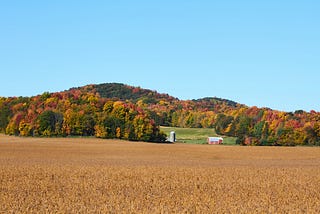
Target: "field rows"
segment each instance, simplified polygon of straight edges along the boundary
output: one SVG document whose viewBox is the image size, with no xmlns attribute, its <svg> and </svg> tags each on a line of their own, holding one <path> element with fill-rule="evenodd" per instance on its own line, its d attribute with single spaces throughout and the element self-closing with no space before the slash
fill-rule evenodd
<svg viewBox="0 0 320 214">
<path fill-rule="evenodd" d="M 0 136 L 0 213 L 320 213 L 320 152 L 319 148 L 298 147 L 294 148 L 219 146 L 177 144 L 172 145 L 160 144 L 136 143 L 129 142 L 91 139 L 66 139 L 20 138 Z"/>
</svg>

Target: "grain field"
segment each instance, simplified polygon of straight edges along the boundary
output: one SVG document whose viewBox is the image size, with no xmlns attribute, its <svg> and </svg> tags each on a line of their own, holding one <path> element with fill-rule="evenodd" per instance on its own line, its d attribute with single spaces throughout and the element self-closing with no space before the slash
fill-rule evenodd
<svg viewBox="0 0 320 214">
<path fill-rule="evenodd" d="M 23 138 L 0 135 L 0 213 L 320 213 L 320 148 L 314 147 L 257 147 L 219 146 L 180 144 L 157 144 L 88 138 Z"/>
</svg>

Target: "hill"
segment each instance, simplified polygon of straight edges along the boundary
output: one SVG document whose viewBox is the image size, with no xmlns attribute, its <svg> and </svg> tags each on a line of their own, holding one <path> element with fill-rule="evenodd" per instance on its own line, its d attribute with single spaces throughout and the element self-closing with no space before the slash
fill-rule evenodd
<svg viewBox="0 0 320 214">
<path fill-rule="evenodd" d="M 173 101 L 174 100 L 178 100 L 178 99 L 168 95 L 169 94 L 163 94 L 148 89 L 144 89 L 139 87 L 135 87 L 127 85 L 120 83 L 107 83 L 103 84 L 93 85 L 93 89 L 97 91 L 102 98 L 110 98 L 119 99 L 124 101 L 129 100 L 135 102 L 142 99 L 144 102 L 149 103 L 155 103 L 162 99 Z"/>
<path fill-rule="evenodd" d="M 0 98 L 0 131 L 10 135 L 33 136 L 67 136 L 71 135 L 90 136 L 105 138 L 116 138 L 132 140 L 155 141 L 165 141 L 165 135 L 160 132 L 159 126 L 166 126 L 186 128 L 214 128 L 217 134 L 238 138 L 237 143 L 244 145 L 320 145 L 320 113 L 312 111 L 308 113 L 300 110 L 293 112 L 283 112 L 266 108 L 249 107 L 226 99 L 212 97 L 190 100 L 180 100 L 167 94 L 162 94 L 152 90 L 135 87 L 119 83 L 104 83 L 106 84 L 90 85 L 70 89 L 62 92 L 48 93 L 32 97 L 22 97 Z"/>
</svg>

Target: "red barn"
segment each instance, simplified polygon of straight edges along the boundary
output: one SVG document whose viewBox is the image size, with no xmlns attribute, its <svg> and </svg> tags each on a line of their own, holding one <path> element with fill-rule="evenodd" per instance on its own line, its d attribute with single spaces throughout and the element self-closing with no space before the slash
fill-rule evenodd
<svg viewBox="0 0 320 214">
<path fill-rule="evenodd" d="M 208 137 L 208 144 L 223 144 L 223 138 L 221 137 Z"/>
</svg>

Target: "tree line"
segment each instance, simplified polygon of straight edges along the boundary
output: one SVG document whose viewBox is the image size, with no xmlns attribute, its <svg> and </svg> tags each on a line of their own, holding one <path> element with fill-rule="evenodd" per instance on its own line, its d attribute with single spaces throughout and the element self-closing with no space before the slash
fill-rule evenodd
<svg viewBox="0 0 320 214">
<path fill-rule="evenodd" d="M 77 88 L 73 88 L 67 91 L 56 93 L 45 93 L 34 97 L 0 98 L 0 131 L 10 135 L 33 136 L 94 136 L 102 138 L 115 138 L 131 140 L 154 141 L 165 141 L 166 135 L 160 132 L 159 126 L 187 127 L 192 128 L 214 128 L 219 135 L 237 137 L 237 143 L 244 145 L 320 145 L 320 113 L 313 111 L 307 112 L 300 110 L 293 112 L 284 112 L 265 108 L 249 107 L 229 100 L 212 97 L 195 100 L 180 100 L 171 96 L 146 89 L 114 83 L 93 85 Z"/>
<path fill-rule="evenodd" d="M 30 136 L 95 136 L 101 138 L 116 138 L 135 141 L 156 141 L 158 142 L 165 141 L 166 137 L 164 133 L 160 132 L 159 126 L 150 117 L 145 111 L 133 103 L 101 98 L 98 93 L 84 92 L 78 89 L 71 89 L 73 90 L 57 93 L 45 93 L 41 95 L 29 98 L 24 97 L 12 98 L 0 98 L 0 131 L 9 135 Z"/>
<path fill-rule="evenodd" d="M 179 127 L 200 128 L 214 128 L 218 135 L 237 137 L 237 143 L 243 145 L 272 145 L 276 146 L 281 145 L 285 146 L 304 145 L 320 145 L 320 113 L 315 111 L 307 112 L 303 111 L 287 112 L 278 111 L 266 108 L 249 107 L 245 106 L 231 107 L 221 103 L 219 108 L 210 110 L 196 107 L 196 104 L 190 104 L 188 100 L 185 108 L 170 110 L 163 112 L 160 107 L 153 106 L 152 109 L 159 112 L 153 115 L 155 120 L 164 125 Z"/>
</svg>

